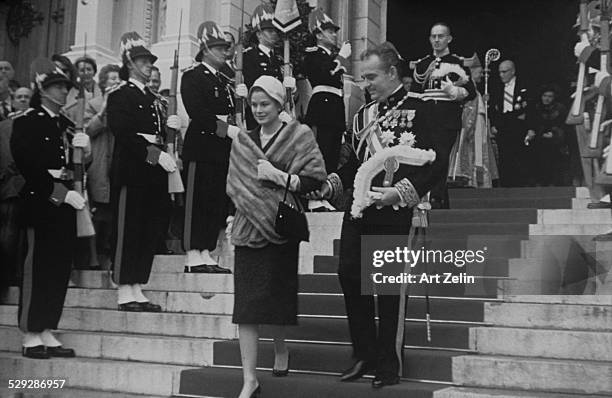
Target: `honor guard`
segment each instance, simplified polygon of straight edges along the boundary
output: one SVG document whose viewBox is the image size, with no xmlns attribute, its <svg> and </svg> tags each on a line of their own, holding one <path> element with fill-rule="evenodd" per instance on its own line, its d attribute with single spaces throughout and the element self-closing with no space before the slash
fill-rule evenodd
<svg viewBox="0 0 612 398">
<path fill-rule="evenodd" d="M 76 211 L 84 209 L 86 200 L 74 190 L 72 154 L 74 147 L 83 148 L 86 156 L 90 153 L 89 137 L 83 133 L 74 134 L 74 123 L 59 112 L 65 104 L 68 92 L 73 84 L 49 59 L 36 59 L 31 66 L 36 91 L 30 103 L 33 107 L 14 120 L 11 148 L 17 168 L 26 180 L 21 194 L 26 218 L 28 250 L 24 268 L 19 309 L 19 327 L 24 333 L 23 356 L 41 359 L 52 357 L 75 357 L 74 350 L 62 347 L 51 331 L 57 328 L 61 316 L 74 257 L 76 238 Z"/>
<path fill-rule="evenodd" d="M 351 46 L 349 42 L 344 43 L 338 53 L 336 47 L 338 27 L 333 22 L 322 10 L 318 9 L 311 12 L 309 16 L 309 30 L 316 40 L 317 46 L 307 48 L 304 59 L 303 68 L 313 90 L 308 106 L 306 117 L 306 122 L 315 132 L 316 139 L 325 161 L 327 173 L 335 172 L 337 168 L 342 140 L 342 134 L 346 129 L 344 100 L 343 95 L 343 75 L 346 71 L 351 53 Z"/>
<path fill-rule="evenodd" d="M 427 107 L 427 115 L 431 117 L 432 137 L 435 142 L 438 159 L 448 165 L 451 150 L 461 129 L 462 102 L 474 99 L 476 95 L 476 89 L 470 78 L 470 73 L 464 66 L 464 62 L 462 58 L 450 53 L 448 46 L 452 39 L 451 32 L 449 26 L 443 23 L 437 23 L 431 28 L 430 39 L 433 53 L 416 61 L 411 62 L 411 66 L 414 70 L 413 76 L 414 80 L 413 86 L 415 92 L 422 93 Z M 431 202 L 434 207 L 448 208 L 447 175 L 443 175 L 431 192 Z M 459 75 L 465 75 L 464 81 L 457 80 Z"/>
<path fill-rule="evenodd" d="M 220 230 L 224 228 L 229 211 L 230 200 L 225 193 L 231 143 L 231 139 L 218 137 L 217 131 L 240 131 L 232 123 L 234 108 L 232 97 L 226 80 L 220 75 L 219 70 L 225 63 L 227 50 L 230 44 L 214 22 L 208 21 L 199 25 L 198 34 L 200 50 L 196 57 L 197 63 L 183 74 L 181 84 L 181 92 L 184 105 L 191 120 L 185 136 L 182 158 L 185 165 L 186 181 L 185 216 L 183 244 L 186 253 L 185 272 L 214 273 L 231 273 L 228 269 L 219 267 L 217 262 L 211 257 L 210 252 L 216 248 Z"/>
<path fill-rule="evenodd" d="M 355 145 L 356 156 L 336 173 L 332 173 L 321 189 L 321 196 L 334 202 L 346 187 L 355 187 L 352 203 L 344 217 L 341 235 L 339 277 L 345 300 L 355 363 L 341 375 L 341 381 L 357 380 L 367 372 L 376 371 L 372 386 L 378 388 L 399 382 L 402 361 L 404 312 L 400 308 L 400 295 L 377 295 L 379 322 L 376 326 L 374 296 L 363 295 L 361 289 L 361 238 L 365 235 L 408 235 L 412 226 L 413 208 L 434 184 L 441 170 L 434 152 L 427 149 L 434 148 L 423 103 L 418 94 L 406 92 L 400 78 L 406 65 L 392 44 L 387 42 L 366 51 L 363 56 L 362 73 L 374 101 L 362 107 L 354 117 L 353 128 L 359 141 Z M 404 163 L 400 156 L 389 155 L 395 151 L 425 154 L 428 164 L 417 166 Z M 385 167 L 378 173 L 380 163 Z"/>
<path fill-rule="evenodd" d="M 151 66 L 158 59 L 145 46 L 144 40 L 135 32 L 129 32 L 122 35 L 120 48 L 123 65 L 120 70 L 120 77 L 125 81 L 109 94 L 107 114 L 108 124 L 115 137 L 115 145 L 111 169 L 111 203 L 114 211 L 113 226 L 113 280 L 118 286 L 118 309 L 124 311 L 139 311 L 160 312 L 162 307 L 151 303 L 142 293 L 141 286 L 148 282 L 157 244 L 165 236 L 167 219 L 170 209 L 170 196 L 168 192 L 168 173 L 175 172 L 176 164 L 172 156 L 164 152 L 164 118 L 157 104 L 157 98 L 146 85 L 151 75 Z M 168 126 L 174 128 L 170 122 L 178 117 L 174 115 L 168 118 Z"/>
<path fill-rule="evenodd" d="M 238 85 L 236 94 L 246 99 L 249 91 L 256 79 L 263 75 L 269 75 L 283 81 L 283 76 L 281 68 L 282 64 L 282 60 L 276 55 L 274 49 L 279 41 L 279 33 L 272 23 L 274 16 L 274 11 L 271 5 L 267 4 L 263 4 L 255 8 L 251 20 L 251 25 L 256 35 L 258 44 L 244 50 L 243 57 L 243 64 L 244 84 Z M 246 118 L 247 128 L 251 130 L 258 126 L 249 107 L 247 105 L 246 110 Z"/>
</svg>

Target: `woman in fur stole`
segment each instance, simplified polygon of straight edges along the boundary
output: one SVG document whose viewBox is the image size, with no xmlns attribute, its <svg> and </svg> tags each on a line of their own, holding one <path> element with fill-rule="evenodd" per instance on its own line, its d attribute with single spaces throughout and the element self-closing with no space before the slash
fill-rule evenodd
<svg viewBox="0 0 612 398">
<path fill-rule="evenodd" d="M 280 81 L 271 76 L 261 76 L 251 88 L 248 97 L 252 112 L 259 126 L 248 132 L 241 131 L 233 137 L 227 181 L 227 192 L 237 208 L 231 227 L 231 239 L 235 247 L 235 269 L 234 273 L 235 295 L 233 322 L 239 325 L 239 335 L 244 381 L 239 398 L 257 397 L 261 390 L 256 374 L 259 325 L 274 325 L 275 358 L 273 372 L 274 376 L 286 376 L 289 368 L 289 354 L 284 341 L 285 325 L 297 325 L 298 261 L 299 242 L 288 240 L 276 233 L 274 226 L 279 203 L 282 199 L 287 180 L 290 179 L 289 190 L 294 194 L 288 195 L 289 201 L 296 203 L 295 194 L 306 193 L 318 188 L 326 178 L 324 162 L 313 133 L 308 127 L 296 121 L 284 122 L 279 117 L 285 101 L 285 89 Z"/>
</svg>

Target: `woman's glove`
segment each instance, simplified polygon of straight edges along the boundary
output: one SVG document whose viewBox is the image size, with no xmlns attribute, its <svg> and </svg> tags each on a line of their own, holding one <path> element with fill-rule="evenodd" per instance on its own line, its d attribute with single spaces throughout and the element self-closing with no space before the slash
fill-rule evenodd
<svg viewBox="0 0 612 398">
<path fill-rule="evenodd" d="M 284 172 L 276 168 L 267 160 L 263 159 L 259 159 L 257 168 L 258 174 L 258 179 L 261 181 L 269 181 L 274 183 L 280 186 L 285 186 L 287 181 L 287 173 Z"/>
</svg>

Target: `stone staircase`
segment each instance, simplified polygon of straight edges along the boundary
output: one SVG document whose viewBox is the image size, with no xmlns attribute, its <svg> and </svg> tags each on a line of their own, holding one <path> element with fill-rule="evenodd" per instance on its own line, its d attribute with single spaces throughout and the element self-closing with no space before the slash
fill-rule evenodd
<svg viewBox="0 0 612 398">
<path fill-rule="evenodd" d="M 605 232 L 612 226 L 610 210 L 586 210 L 589 194 L 584 188 L 560 188 L 451 190 L 451 210 L 433 210 L 428 237 L 430 248 L 459 249 L 488 247 L 487 262 L 459 270 L 444 264 L 430 264 L 428 272 L 467 272 L 478 277 L 475 285 L 431 285 L 432 343 L 426 342 L 424 288 L 411 288 L 406 323 L 406 364 L 402 383 L 379 392 L 384 397 L 528 397 L 597 394 L 612 394 L 611 360 L 612 306 L 608 296 L 540 296 L 543 283 L 532 273 L 544 263 L 560 264 L 571 258 L 566 232 L 583 253 L 598 253 L 605 249 L 573 235 Z M 231 323 L 233 281 L 231 275 L 184 275 L 181 256 L 157 256 L 145 295 L 163 306 L 163 313 L 124 313 L 116 311 L 116 293 L 106 271 L 74 271 L 60 328 L 60 340 L 77 351 L 79 358 L 36 361 L 20 357 L 20 334 L 16 327 L 18 292 L 13 288 L 0 304 L 0 396 L 12 397 L 15 392 L 4 389 L 8 379 L 66 378 L 66 389 L 46 392 L 49 397 L 104 397 L 142 395 L 149 397 L 189 396 L 236 397 L 241 385 L 240 358 L 236 326 Z M 312 241 L 300 247 L 299 326 L 288 330 L 292 374 L 286 378 L 272 378 L 273 349 L 269 331 L 263 326 L 259 366 L 264 397 L 365 397 L 373 394 L 369 382 L 339 383 L 336 375 L 350 364 L 351 351 L 343 300 L 336 273 L 342 213 L 309 214 Z M 221 264 L 232 267 L 231 251 L 224 249 Z M 597 275 L 586 275 L 594 289 Z M 550 246 L 562 249 L 550 254 Z"/>
</svg>

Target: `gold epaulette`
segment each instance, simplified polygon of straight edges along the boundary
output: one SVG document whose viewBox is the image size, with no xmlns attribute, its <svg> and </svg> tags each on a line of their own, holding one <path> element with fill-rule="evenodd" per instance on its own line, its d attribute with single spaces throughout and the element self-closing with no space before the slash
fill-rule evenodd
<svg viewBox="0 0 612 398">
<path fill-rule="evenodd" d="M 304 50 L 307 52 L 314 52 L 318 50 L 318 46 L 310 46 L 312 47 L 308 47 Z"/>
<path fill-rule="evenodd" d="M 181 70 L 182 73 L 184 73 L 192 70 L 200 64 L 201 63 L 195 62 L 189 66 Z"/>
<path fill-rule="evenodd" d="M 118 90 L 126 85 L 127 83 L 126 81 L 122 80 L 121 82 L 112 87 L 108 89 L 106 93 L 109 94 L 110 94 Z"/>
<path fill-rule="evenodd" d="M 426 59 L 426 58 L 430 56 L 428 55 L 425 56 L 417 60 L 409 61 L 409 68 L 413 70 L 415 69 L 417 64 Z"/>
<path fill-rule="evenodd" d="M 9 118 L 13 120 L 28 114 L 35 109 L 33 108 L 27 108 L 29 109 L 19 111 L 11 112 L 13 113 L 9 114 Z"/>
<path fill-rule="evenodd" d="M 243 53 L 245 53 L 251 50 L 252 49 L 254 48 L 251 46 L 249 47 L 248 47 L 244 49 L 243 48 Z"/>
</svg>

